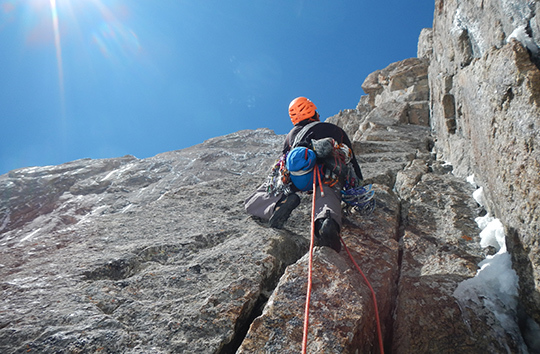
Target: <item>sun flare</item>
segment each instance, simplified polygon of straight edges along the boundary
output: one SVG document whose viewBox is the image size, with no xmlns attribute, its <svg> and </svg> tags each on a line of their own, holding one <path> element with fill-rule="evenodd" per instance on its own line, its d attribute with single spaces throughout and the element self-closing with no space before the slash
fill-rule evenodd
<svg viewBox="0 0 540 354">
<path fill-rule="evenodd" d="M 61 99 L 62 110 L 65 111 L 65 81 L 66 77 L 65 64 L 76 65 L 73 52 L 79 56 L 86 55 L 85 60 L 89 61 L 100 60 L 105 60 L 114 65 L 124 65 L 137 57 L 141 50 L 139 39 L 135 31 L 128 25 L 131 13 L 130 9 L 123 0 L 112 0 L 105 3 L 100 0 L 0 0 L 0 31 L 9 26 L 18 28 L 23 36 L 25 45 L 29 48 L 54 48 L 59 91 Z"/>
<path fill-rule="evenodd" d="M 62 60 L 62 51 L 60 37 L 59 29 L 58 14 L 56 0 L 50 0 L 50 5 L 54 36 L 54 43 L 56 51 L 57 66 L 59 83 L 60 94 L 63 101 L 65 96 L 64 91 L 64 78 Z M 62 101 L 62 106 L 66 105 Z M 62 109 L 64 110 L 64 106 Z"/>
</svg>

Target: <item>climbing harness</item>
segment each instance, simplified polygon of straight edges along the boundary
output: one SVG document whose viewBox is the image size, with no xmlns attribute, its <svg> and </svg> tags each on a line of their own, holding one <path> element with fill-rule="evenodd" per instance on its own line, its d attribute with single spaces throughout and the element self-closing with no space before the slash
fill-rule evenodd
<svg viewBox="0 0 540 354">
<path fill-rule="evenodd" d="M 310 301 L 312 289 L 313 252 L 315 237 L 315 216 L 316 187 L 318 182 L 322 196 L 324 196 L 323 189 L 321 182 L 321 167 L 317 164 L 314 168 L 313 187 L 312 209 L 311 222 L 311 238 L 309 251 L 308 272 L 308 279 L 304 318 L 304 322 L 302 346 L 302 354 L 307 354 L 307 343 L 309 324 L 309 315 Z M 372 298 L 374 305 L 375 315 L 377 330 L 379 349 L 381 354 L 384 354 L 384 350 L 381 327 L 376 296 L 375 292 L 364 273 L 362 271 L 352 256 L 340 234 L 339 237 L 349 257 L 363 278 L 371 292 Z M 371 185 L 367 190 L 371 191 Z M 371 196 L 371 200 L 373 200 L 373 193 Z"/>
</svg>

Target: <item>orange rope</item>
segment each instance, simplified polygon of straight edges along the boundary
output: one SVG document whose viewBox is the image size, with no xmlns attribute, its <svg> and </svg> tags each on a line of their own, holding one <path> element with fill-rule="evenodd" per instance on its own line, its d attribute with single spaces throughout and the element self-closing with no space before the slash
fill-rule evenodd
<svg viewBox="0 0 540 354">
<path fill-rule="evenodd" d="M 321 180 L 321 171 L 319 166 L 317 165 L 316 164 L 314 171 L 315 169 L 314 182 L 314 193 L 315 191 L 316 181 L 318 178 L 319 188 L 320 186 L 321 197 L 324 197 L 325 194 L 324 193 L 323 186 Z M 313 196 L 313 200 L 315 200 L 315 193 Z M 315 211 L 313 209 L 313 219 L 314 217 L 314 213 Z"/>
<path fill-rule="evenodd" d="M 309 314 L 310 300 L 312 288 L 312 276 L 313 254 L 315 231 L 315 209 L 316 191 L 317 177 L 319 174 L 319 169 L 317 164 L 314 169 L 313 191 L 312 206 L 311 229 L 311 239 L 309 253 L 308 280 L 305 309 L 304 318 L 304 325 L 302 347 L 302 354 L 306 354 L 307 352 L 308 326 L 309 328 Z M 322 184 L 321 186 L 321 194 L 322 192 Z M 319 178 L 320 181 L 320 175 Z"/>
<path fill-rule="evenodd" d="M 308 275 L 308 281 L 306 299 L 304 318 L 304 323 L 302 347 L 302 354 L 307 354 L 307 345 L 309 322 L 309 311 L 312 288 L 313 253 L 315 232 L 315 212 L 316 190 L 317 179 L 319 182 L 322 197 L 324 195 L 322 185 L 320 181 L 320 172 L 317 164 L 314 169 L 313 193 L 312 204 L 311 231 L 311 239 L 309 252 Z M 362 271 L 352 256 L 343 239 L 340 234 L 341 241 L 348 255 L 368 286 L 371 292 L 374 305 L 380 354 L 384 354 L 384 349 L 378 307 L 375 292 L 364 273 Z"/>
</svg>

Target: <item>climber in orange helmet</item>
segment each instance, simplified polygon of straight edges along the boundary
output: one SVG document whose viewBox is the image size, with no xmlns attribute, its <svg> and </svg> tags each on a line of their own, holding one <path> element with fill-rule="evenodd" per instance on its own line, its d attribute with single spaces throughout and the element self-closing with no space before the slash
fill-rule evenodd
<svg viewBox="0 0 540 354">
<path fill-rule="evenodd" d="M 300 198 L 296 192 L 311 190 L 313 185 L 313 165 L 322 163 L 324 167 L 324 174 L 322 186 L 322 195 L 318 186 L 315 192 L 315 232 L 317 246 L 329 246 L 338 252 L 342 249 L 339 236 L 342 223 L 341 206 L 341 189 L 346 184 L 359 185 L 362 181 L 363 177 L 353 151 L 351 141 L 343 129 L 331 123 L 320 122 L 320 117 L 315 104 L 305 97 L 298 97 L 290 102 L 288 112 L 294 126 L 288 134 L 285 139 L 281 158 L 274 167 L 268 180 L 253 194 L 246 200 L 245 207 L 248 214 L 258 217 L 268 222 L 270 227 L 277 228 L 282 228 L 294 209 L 300 204 Z M 335 151 L 337 147 L 348 152 L 348 161 L 339 167 L 325 161 L 320 146 L 328 146 L 331 141 L 330 150 Z M 300 159 L 300 164 L 304 165 L 302 170 L 294 171 L 296 159 Z"/>
</svg>

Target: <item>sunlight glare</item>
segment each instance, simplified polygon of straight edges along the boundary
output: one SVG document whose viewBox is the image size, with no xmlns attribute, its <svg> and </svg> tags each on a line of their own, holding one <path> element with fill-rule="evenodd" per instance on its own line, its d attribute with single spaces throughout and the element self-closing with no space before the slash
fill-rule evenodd
<svg viewBox="0 0 540 354">
<path fill-rule="evenodd" d="M 110 8 L 104 5 L 102 1 L 98 0 L 90 0 L 98 10 L 102 19 L 101 23 L 92 31 L 92 41 L 97 47 L 101 53 L 105 58 L 119 62 L 130 58 L 141 50 L 139 40 L 134 31 L 123 23 L 113 12 Z M 117 10 L 125 15 L 127 11 L 125 7 L 119 7 Z"/>
<path fill-rule="evenodd" d="M 50 0 L 51 13 L 53 26 L 54 36 L 54 43 L 56 51 L 57 67 L 59 79 L 59 83 L 60 95 L 62 102 L 62 111 L 65 111 L 65 104 L 64 83 L 64 79 L 62 59 L 62 49 L 61 47 L 60 36 L 58 18 L 58 12 L 56 4 L 56 0 Z"/>
<path fill-rule="evenodd" d="M 103 0 L 0 0 L 0 32 L 4 26 L 19 25 L 25 37 L 26 44 L 33 47 L 54 46 L 55 57 L 62 112 L 65 115 L 66 65 L 72 63 L 75 53 L 79 57 L 85 54 L 89 55 L 88 60 L 98 60 L 102 58 L 118 66 L 125 66 L 130 64 L 141 52 L 140 40 L 135 32 L 127 23 L 131 14 L 129 7 L 123 0 L 107 1 L 105 5 Z M 97 57 L 92 55 L 93 52 L 98 53 Z"/>
<path fill-rule="evenodd" d="M 103 22 L 96 31 L 92 34 L 92 39 L 94 43 L 98 48 L 104 57 L 111 59 L 125 59 L 140 51 L 140 44 L 137 35 L 131 30 L 118 22 Z"/>
</svg>

